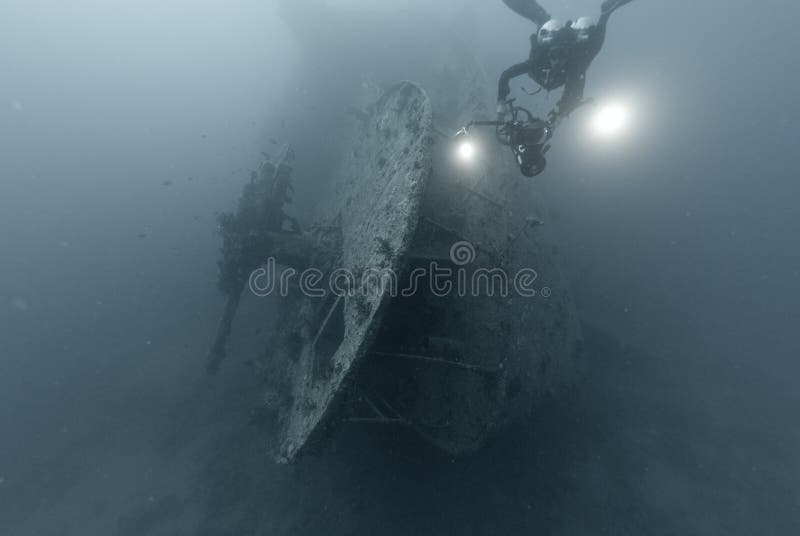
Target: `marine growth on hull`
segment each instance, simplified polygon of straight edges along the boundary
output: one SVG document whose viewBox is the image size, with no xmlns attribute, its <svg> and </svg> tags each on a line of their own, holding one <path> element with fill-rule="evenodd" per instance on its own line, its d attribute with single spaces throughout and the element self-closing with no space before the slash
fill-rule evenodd
<svg viewBox="0 0 800 536">
<path fill-rule="evenodd" d="M 266 258 L 298 272 L 313 270 L 326 291 L 310 293 L 297 279 L 277 299 L 278 316 L 266 351 L 254 361 L 264 384 L 263 410 L 275 423 L 274 458 L 288 463 L 312 448 L 324 448 L 325 440 L 341 426 L 393 425 L 409 427 L 437 446 L 456 455 L 479 449 L 498 428 L 530 411 L 543 394 L 569 380 L 580 356 L 580 331 L 567 285 L 559 272 L 556 248 L 547 235 L 547 214 L 531 180 L 520 176 L 512 157 L 497 149 L 482 153 L 483 163 L 466 169 L 453 164 L 451 138 L 424 89 L 404 81 L 390 88 L 366 109 L 352 114 L 352 149 L 336 174 L 333 193 L 319 212 L 316 223 L 304 229 L 283 210 L 291 200 L 292 162 L 297 155 L 288 147 L 276 161 L 264 163 L 244 190 L 237 212 L 222 218 L 223 243 L 220 285 L 228 300 L 209 359 L 209 372 L 221 367 L 240 297 L 251 291 Z M 472 98 L 464 102 L 461 113 L 471 113 Z"/>
</svg>

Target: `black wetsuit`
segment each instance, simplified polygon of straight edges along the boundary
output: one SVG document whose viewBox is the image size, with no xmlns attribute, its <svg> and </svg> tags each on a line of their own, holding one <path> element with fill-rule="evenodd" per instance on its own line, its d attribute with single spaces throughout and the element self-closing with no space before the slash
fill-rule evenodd
<svg viewBox="0 0 800 536">
<path fill-rule="evenodd" d="M 552 44 L 542 45 L 538 43 L 537 34 L 531 35 L 531 52 L 528 60 L 513 66 L 503 72 L 499 81 L 498 100 L 504 102 L 510 93 L 510 79 L 527 74 L 547 92 L 563 87 L 564 92 L 558 104 L 558 114 L 567 115 L 580 105 L 585 87 L 587 70 L 601 49 L 605 40 L 607 24 L 611 14 L 618 8 L 633 0 L 612 0 L 603 4 L 603 12 L 587 41 L 577 43 L 575 31 L 567 26 L 554 40 Z M 541 26 L 549 17 L 546 11 L 537 4 L 535 0 L 502 0 L 510 8 Z"/>
<path fill-rule="evenodd" d="M 574 62 L 570 60 L 574 54 L 573 50 L 577 45 L 574 40 L 574 32 L 569 28 L 565 28 L 559 37 L 551 44 L 543 45 L 538 43 L 537 34 L 531 35 L 531 48 L 528 60 L 517 64 L 504 71 L 500 78 L 498 93 L 499 100 L 505 100 L 510 92 L 509 83 L 511 79 L 527 74 L 545 90 L 550 91 L 560 88 L 569 81 Z"/>
</svg>

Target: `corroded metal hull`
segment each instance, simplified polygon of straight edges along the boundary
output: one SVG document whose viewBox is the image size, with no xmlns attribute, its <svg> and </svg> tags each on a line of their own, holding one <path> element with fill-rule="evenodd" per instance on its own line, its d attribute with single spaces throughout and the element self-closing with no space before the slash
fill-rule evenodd
<svg viewBox="0 0 800 536">
<path fill-rule="evenodd" d="M 478 450 L 497 428 L 531 410 L 545 392 L 570 380 L 580 354 L 580 330 L 567 285 L 560 274 L 554 248 L 546 233 L 546 211 L 529 180 L 523 179 L 500 150 L 487 150 L 479 167 L 467 171 L 452 165 L 445 137 L 436 138 L 431 103 L 423 90 L 407 81 L 389 90 L 356 127 L 354 148 L 329 203 L 326 217 L 317 231 L 317 240 L 329 244 L 315 261 L 327 276 L 341 270 L 361 277 L 368 270 L 397 274 L 395 284 L 344 296 L 310 297 L 297 293 L 281 302 L 282 312 L 268 361 L 270 399 L 279 418 L 276 459 L 288 463 L 339 425 L 376 422 L 408 426 L 439 447 L 456 454 Z M 450 273 L 444 288 L 432 285 L 431 273 Z"/>
</svg>

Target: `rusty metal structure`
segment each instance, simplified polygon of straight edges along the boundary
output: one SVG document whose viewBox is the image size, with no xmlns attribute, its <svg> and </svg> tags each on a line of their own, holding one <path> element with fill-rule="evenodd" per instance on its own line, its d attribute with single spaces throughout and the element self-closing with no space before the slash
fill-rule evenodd
<svg viewBox="0 0 800 536">
<path fill-rule="evenodd" d="M 348 292 L 309 295 L 296 285 L 278 302 L 279 312 L 268 349 L 256 363 L 265 387 L 263 403 L 276 420 L 275 459 L 286 464 L 322 442 L 339 427 L 373 424 L 407 426 L 440 448 L 457 455 L 478 450 L 497 429 L 529 412 L 545 393 L 570 380 L 581 356 L 581 333 L 569 291 L 558 267 L 556 248 L 547 234 L 545 207 L 531 180 L 523 178 L 502 149 L 487 149 L 477 164 L 468 170 L 454 164 L 446 134 L 434 125 L 433 105 L 423 88 L 405 81 L 389 89 L 354 121 L 352 151 L 341 169 L 331 196 L 315 225 L 306 230 L 285 230 L 270 235 L 272 253 L 280 264 L 300 270 L 313 266 L 325 279 L 349 277 Z M 428 276 L 437 271 L 450 276 L 437 288 Z"/>
</svg>

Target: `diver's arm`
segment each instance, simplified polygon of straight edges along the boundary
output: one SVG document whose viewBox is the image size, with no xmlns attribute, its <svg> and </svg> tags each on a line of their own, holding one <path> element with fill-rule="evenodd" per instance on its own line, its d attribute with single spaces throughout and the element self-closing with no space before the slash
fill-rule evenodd
<svg viewBox="0 0 800 536">
<path fill-rule="evenodd" d="M 551 18 L 549 14 L 544 8 L 540 6 L 536 0 L 503 0 L 503 3 L 512 10 L 518 14 L 530 20 L 540 27 Z"/>
<path fill-rule="evenodd" d="M 530 71 L 530 61 L 526 61 L 521 63 L 514 65 L 503 72 L 499 80 L 498 97 L 498 101 L 505 101 L 510 93 L 510 80 L 519 76 L 526 74 Z"/>
<path fill-rule="evenodd" d="M 556 117 L 562 118 L 569 115 L 576 109 L 582 105 L 585 86 L 586 84 L 586 72 L 584 70 L 579 74 L 570 76 L 566 82 L 562 96 L 557 105 Z"/>
</svg>

